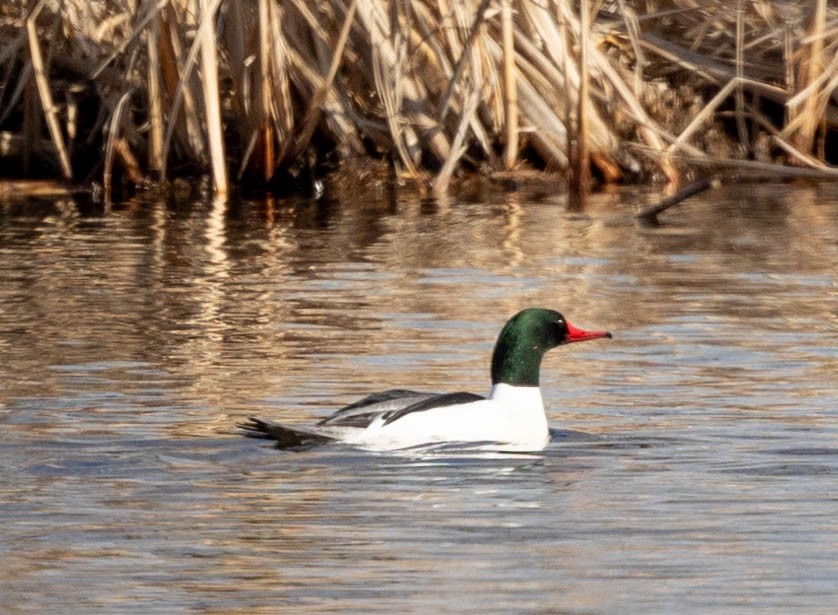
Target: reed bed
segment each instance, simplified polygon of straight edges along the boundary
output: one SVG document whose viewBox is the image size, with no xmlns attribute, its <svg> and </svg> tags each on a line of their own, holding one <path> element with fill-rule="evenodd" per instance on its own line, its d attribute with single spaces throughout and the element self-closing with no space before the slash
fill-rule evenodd
<svg viewBox="0 0 838 615">
<path fill-rule="evenodd" d="M 601 182 L 660 180 L 675 182 L 692 169 L 732 169 L 739 173 L 836 177 L 838 108 L 833 93 L 838 85 L 838 8 L 829 2 L 656 0 L 284 0 L 11 0 L 0 5 L 0 157 L 11 176 L 54 175 L 70 182 L 101 182 L 107 196 L 115 185 L 141 185 L 184 174 L 207 173 L 217 193 L 227 192 L 230 181 L 266 186 L 296 179 L 304 183 L 330 166 L 371 157 L 390 161 L 399 176 L 412 178 L 440 193 L 462 172 L 497 173 L 530 169 L 571 173 L 580 192 L 589 189 L 591 171 Z"/>
</svg>

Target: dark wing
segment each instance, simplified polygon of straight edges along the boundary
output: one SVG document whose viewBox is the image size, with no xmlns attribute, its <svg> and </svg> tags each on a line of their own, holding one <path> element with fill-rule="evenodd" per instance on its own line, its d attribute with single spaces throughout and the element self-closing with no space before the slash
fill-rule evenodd
<svg viewBox="0 0 838 615">
<path fill-rule="evenodd" d="M 391 412 L 401 410 L 416 403 L 436 396 L 436 394 L 399 389 L 393 389 L 370 395 L 339 410 L 330 416 L 317 423 L 318 426 L 336 426 L 366 428 L 378 416 Z"/>
<path fill-rule="evenodd" d="M 294 427 L 275 422 L 249 417 L 247 422 L 236 424 L 247 436 L 277 440 L 279 448 L 288 448 L 328 443 L 336 439 L 302 428 Z"/>
<path fill-rule="evenodd" d="M 408 406 L 401 409 L 389 412 L 384 417 L 384 425 L 389 424 L 410 413 L 419 412 L 442 407 L 473 402 L 486 399 L 485 397 L 476 394 L 465 392 L 456 392 L 429 396 Z"/>
</svg>

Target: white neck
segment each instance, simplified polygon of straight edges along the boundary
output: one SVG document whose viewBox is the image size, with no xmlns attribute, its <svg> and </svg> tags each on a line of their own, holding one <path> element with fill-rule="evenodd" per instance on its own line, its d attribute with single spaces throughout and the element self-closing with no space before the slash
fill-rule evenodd
<svg viewBox="0 0 838 615">
<path fill-rule="evenodd" d="M 539 387 L 523 386 L 519 386 L 502 383 L 492 384 L 492 386 L 488 397 L 501 403 L 507 403 L 522 404 L 528 406 L 537 406 L 543 410 L 543 401 Z"/>
</svg>

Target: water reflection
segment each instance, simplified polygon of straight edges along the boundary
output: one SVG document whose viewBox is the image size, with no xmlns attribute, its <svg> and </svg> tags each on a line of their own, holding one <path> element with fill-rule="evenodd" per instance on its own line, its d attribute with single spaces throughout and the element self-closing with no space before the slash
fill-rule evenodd
<svg viewBox="0 0 838 615">
<path fill-rule="evenodd" d="M 128 202 L 106 215 L 88 215 L 72 202 L 0 203 L 0 441 L 3 578 L 0 582 L 1 612 L 293 612 L 429 610 L 444 612 L 832 612 L 838 532 L 834 524 L 836 323 L 834 262 L 838 261 L 838 190 L 832 187 L 730 186 L 666 212 L 659 228 L 638 228 L 630 218 L 655 196 L 637 190 L 598 195 L 584 213 L 567 213 L 559 196 L 495 193 L 480 201 L 435 203 L 418 197 L 193 203 Z M 560 348 L 546 357 L 542 388 L 555 432 L 549 449 L 537 456 L 377 455 L 334 446 L 292 454 L 230 434 L 234 422 L 252 413 L 305 424 L 370 391 L 392 386 L 486 392 L 490 351 L 502 322 L 525 305 L 553 305 L 578 324 L 608 326 L 616 340 L 600 348 Z"/>
</svg>

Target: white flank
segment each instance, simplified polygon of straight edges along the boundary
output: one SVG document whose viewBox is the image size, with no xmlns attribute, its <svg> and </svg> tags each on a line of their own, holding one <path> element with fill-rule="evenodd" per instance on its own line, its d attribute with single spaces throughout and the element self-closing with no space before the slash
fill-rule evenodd
<svg viewBox="0 0 838 615">
<path fill-rule="evenodd" d="M 498 384 L 493 386 L 488 399 L 437 408 L 411 413 L 385 425 L 383 419 L 377 419 L 367 428 L 351 434 L 343 433 L 342 440 L 372 450 L 391 450 L 441 442 L 492 443 L 492 448 L 510 451 L 535 451 L 543 449 L 549 440 L 549 429 L 539 388 Z"/>
</svg>

